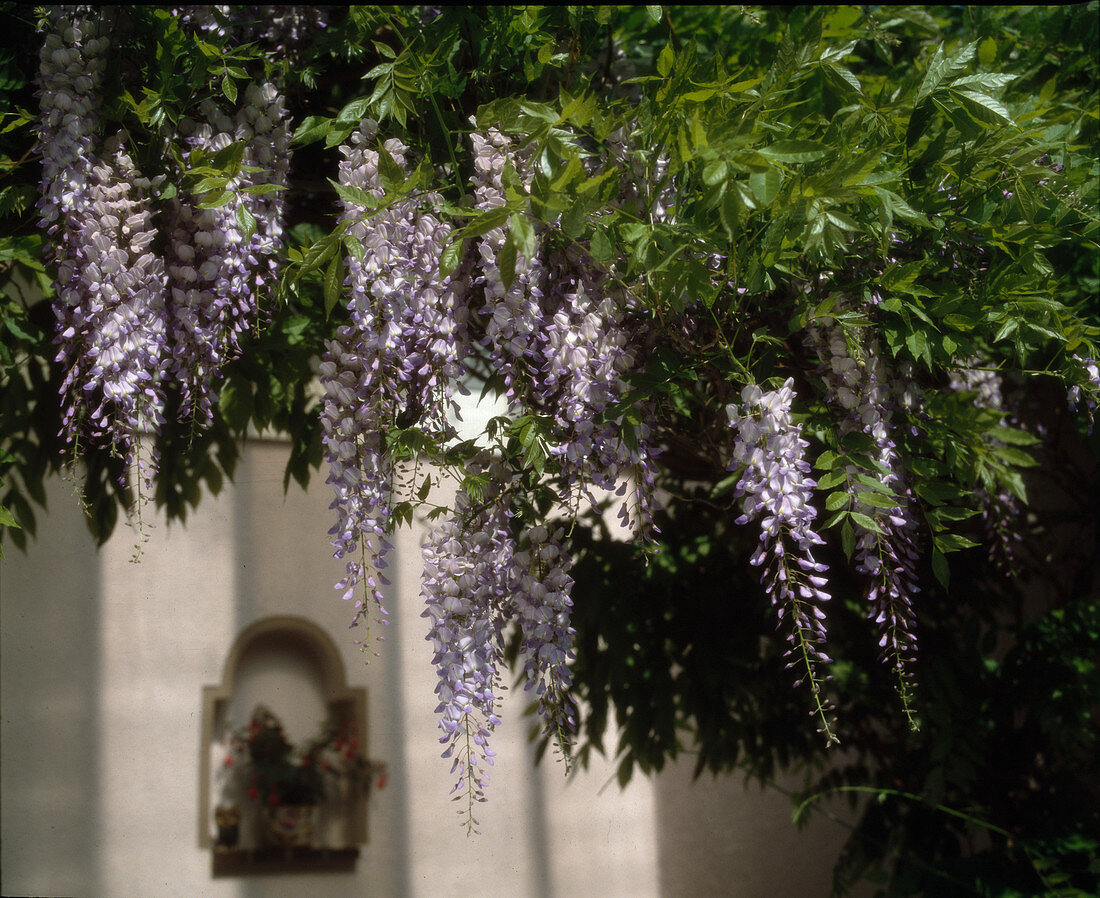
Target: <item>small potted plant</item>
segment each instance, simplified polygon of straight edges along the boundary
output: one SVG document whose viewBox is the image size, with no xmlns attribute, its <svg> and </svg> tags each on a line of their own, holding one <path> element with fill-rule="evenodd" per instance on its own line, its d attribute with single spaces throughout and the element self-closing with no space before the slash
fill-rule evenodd
<svg viewBox="0 0 1100 898">
<path fill-rule="evenodd" d="M 361 757 L 354 720 L 332 721 L 325 725 L 320 734 L 299 750 L 287 738 L 280 719 L 263 705 L 256 707 L 247 726 L 232 734 L 225 766 L 236 766 L 237 756 L 243 759 L 238 769 L 246 784 L 246 796 L 260 807 L 264 833 L 270 843 L 287 847 L 308 846 L 312 840 L 318 806 L 325 796 L 327 781 L 345 780 L 350 784 L 367 788 L 385 786 L 385 765 Z"/>
</svg>

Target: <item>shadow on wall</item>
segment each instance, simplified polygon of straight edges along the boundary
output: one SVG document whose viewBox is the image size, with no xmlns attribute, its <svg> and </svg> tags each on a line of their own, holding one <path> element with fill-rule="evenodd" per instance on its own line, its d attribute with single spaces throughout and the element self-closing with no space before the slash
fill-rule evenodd
<svg viewBox="0 0 1100 898">
<path fill-rule="evenodd" d="M 660 889 L 662 898 L 762 898 L 803 898 L 829 895 L 832 882 L 832 866 L 849 833 L 844 825 L 816 814 L 807 827 L 798 831 L 791 822 L 792 801 L 781 791 L 743 784 L 743 778 L 736 774 L 715 778 L 706 772 L 693 782 L 694 760 L 688 759 L 667 766 L 655 780 L 658 828 Z M 855 813 L 838 805 L 835 810 L 839 818 L 855 820 Z M 778 784 L 793 790 L 801 787 L 800 779 Z M 872 890 L 857 890 L 853 895 L 871 894 Z"/>
<path fill-rule="evenodd" d="M 102 877 L 98 844 L 90 835 L 101 831 L 100 787 L 100 636 L 99 555 L 79 513 L 39 516 L 48 540 L 29 540 L 26 555 L 6 541 L 6 558 L 0 564 L 0 635 L 2 725 L 0 731 L 2 814 L 0 820 L 3 836 L 0 861 L 4 883 L 17 883 L 25 894 L 98 894 Z M 49 508 L 63 508 L 75 504 L 71 484 L 54 479 L 46 482 Z"/>
</svg>

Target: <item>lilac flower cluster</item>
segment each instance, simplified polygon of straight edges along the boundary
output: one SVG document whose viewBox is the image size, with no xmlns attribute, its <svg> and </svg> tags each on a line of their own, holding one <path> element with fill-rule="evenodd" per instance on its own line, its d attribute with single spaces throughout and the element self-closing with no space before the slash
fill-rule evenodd
<svg viewBox="0 0 1100 898">
<path fill-rule="evenodd" d="M 1070 407 L 1075 413 L 1083 407 L 1089 423 L 1089 431 L 1091 435 L 1097 403 L 1097 397 L 1100 393 L 1100 365 L 1092 358 L 1074 355 L 1074 359 L 1083 369 L 1092 388 L 1091 393 L 1083 392 L 1079 385 L 1072 385 L 1067 392 L 1067 399 Z"/>
<path fill-rule="evenodd" d="M 350 321 L 329 345 L 321 366 L 321 382 L 326 392 L 321 421 L 338 519 L 332 531 L 337 558 L 349 557 L 346 577 L 338 585 L 350 599 L 357 584 L 365 578 L 375 600 L 381 604 L 381 583 L 372 573 L 384 568 L 391 514 L 393 467 L 380 435 L 391 426 L 417 426 L 433 440 L 444 441 L 453 433 L 447 417 L 455 411 L 454 388 L 464 373 L 463 360 L 467 354 L 465 284 L 463 276 L 439 278 L 438 260 L 451 228 L 421 206 L 433 207 L 439 198 L 431 195 L 422 200 L 403 198 L 369 214 L 365 206 L 345 198 L 346 234 L 362 248 L 362 258 L 354 254 L 347 258 Z M 379 153 L 368 146 L 375 136 L 375 123 L 366 121 L 341 151 L 345 157 L 339 169 L 340 184 L 382 199 L 384 193 L 379 172 Z M 392 139 L 384 147 L 399 167 L 404 167 L 406 147 Z M 355 620 L 365 620 L 369 608 L 360 601 Z"/>
<path fill-rule="evenodd" d="M 538 712 L 546 723 L 546 731 L 553 733 L 563 748 L 569 744 L 576 728 L 575 709 L 569 692 L 572 682 L 570 663 L 574 659 L 573 644 L 574 629 L 570 625 L 572 604 L 571 595 L 573 581 L 569 574 L 571 559 L 564 546 L 564 530 L 560 527 L 550 529 L 542 524 L 526 530 L 522 540 L 526 547 L 514 556 L 515 582 L 512 591 L 522 639 L 521 646 L 527 690 L 534 689 L 538 697 Z"/>
<path fill-rule="evenodd" d="M 172 12 L 183 24 L 208 36 L 215 36 L 223 41 L 231 39 L 241 43 L 260 42 L 277 56 L 286 57 L 291 63 L 298 60 L 304 47 L 317 31 L 327 28 L 329 11 L 324 7 L 291 5 L 232 6 L 228 5 L 195 5 L 173 7 Z"/>
<path fill-rule="evenodd" d="M 545 329 L 545 340 L 539 347 L 544 358 L 537 387 L 554 415 L 556 442 L 549 450 L 561 463 L 566 495 L 574 488 L 596 505 L 590 486 L 632 496 L 620 505 L 618 518 L 638 536 L 653 536 L 654 452 L 650 427 L 644 419 L 633 425 L 632 440 L 623 437 L 624 420 L 605 416 L 627 393 L 626 377 L 636 366 L 636 347 L 632 346 L 625 320 L 627 309 L 607 284 L 579 259 L 560 253 L 546 266 L 544 295 L 554 313 Z"/>
<path fill-rule="evenodd" d="M 822 648 L 826 638 L 825 615 L 821 605 L 830 598 L 826 590 L 826 565 L 813 559 L 813 548 L 825 542 L 812 528 L 817 513 L 810 500 L 815 483 L 808 475 L 811 468 L 804 453 L 808 444 L 801 436 L 801 427 L 792 421 L 793 379 L 788 379 L 780 389 L 764 393 L 757 384 L 744 387 L 741 406 L 733 402 L 725 408 L 734 434 L 733 457 L 728 469 L 743 471 L 734 491 L 742 504 L 743 514 L 735 521 L 739 524 L 760 521 L 761 539 L 749 562 L 763 568 L 761 580 L 779 615 L 780 626 L 787 625 L 789 667 L 799 670 L 797 684 L 808 681 L 827 742 L 837 741 L 830 728 L 830 706 L 823 693 L 822 680 L 816 668 L 831 661 Z"/>
<path fill-rule="evenodd" d="M 201 108 L 205 122 L 183 121 L 180 126 L 190 147 L 214 153 L 237 141 L 244 142 L 241 170 L 225 185 L 231 199 L 217 208 L 203 208 L 184 196 L 173 201 L 169 240 L 172 335 L 176 360 L 175 376 L 181 384 L 184 412 L 203 423 L 211 420 L 217 383 L 223 365 L 239 353 L 239 336 L 251 327 L 256 317 L 259 291 L 271 285 L 277 275 L 276 253 L 282 246 L 283 201 L 278 191 L 250 193 L 248 189 L 287 186 L 290 133 L 282 98 L 272 84 L 251 85 L 234 120 L 208 99 Z M 251 236 L 241 230 L 238 212 L 242 207 L 257 223 Z M 248 172 L 248 168 L 262 168 L 261 173 Z"/>
<path fill-rule="evenodd" d="M 1017 551 L 1023 539 L 1018 526 L 1022 511 L 1018 499 L 1006 490 L 991 492 L 984 486 L 979 486 L 973 494 L 982 507 L 982 518 L 991 559 L 997 568 L 1012 573 L 1017 570 Z M 974 401 L 979 407 L 1001 412 L 1005 411 L 1002 377 L 998 372 L 987 368 L 978 367 L 979 359 L 975 359 L 950 374 L 949 385 L 955 391 L 975 394 Z M 1020 422 L 1011 421 L 1016 427 Z"/>
<path fill-rule="evenodd" d="M 850 345 L 845 330 L 827 316 L 811 332 L 810 339 L 818 353 L 828 401 L 845 415 L 839 432 L 861 431 L 874 441 L 882 485 L 901 499 L 895 506 L 884 508 L 863 498 L 866 490 L 857 479 L 862 472 L 854 464 L 847 467 L 852 510 L 874 521 L 877 530 L 855 523 L 857 534 L 855 549 L 855 568 L 870 580 L 868 599 L 871 618 L 878 627 L 883 660 L 894 670 L 905 712 L 911 718 L 912 667 L 916 651 L 915 616 L 912 602 L 919 590 L 917 572 L 916 526 L 908 507 L 908 491 L 901 477 L 901 460 L 890 432 L 889 407 L 890 380 L 876 345 L 871 341 Z"/>
<path fill-rule="evenodd" d="M 502 373 L 510 406 L 515 407 L 522 401 L 515 391 L 518 379 L 537 379 L 540 367 L 540 345 L 546 323 L 542 304 L 542 262 L 536 250 L 529 259 L 523 252 L 517 252 L 514 268 L 514 279 L 510 287 L 505 287 L 498 261 L 506 239 L 504 227 L 497 227 L 486 233 L 479 244 L 481 274 L 475 283 L 483 287 L 485 299 L 484 313 L 487 317 L 484 344 L 489 348 L 493 366 Z M 477 210 L 486 211 L 506 205 L 503 173 L 507 162 L 522 170 L 522 161 L 512 152 L 509 139 L 494 129 L 483 135 L 475 131 L 471 136 L 474 152 L 474 183 Z"/>
<path fill-rule="evenodd" d="M 519 628 L 526 689 L 536 691 L 540 717 L 565 751 L 575 730 L 575 709 L 570 697 L 572 648 L 570 558 L 563 545 L 564 530 L 540 525 L 521 529 L 517 538 L 511 501 L 517 485 L 498 462 L 481 458 L 472 463 L 472 471 L 488 474 L 489 488 L 476 502 L 463 489 L 457 494 L 452 517 L 431 529 L 422 549 L 425 562 L 422 585 L 426 606 L 423 616 L 432 622 L 428 638 L 433 644 L 439 680 L 436 689 L 445 758 L 453 758 L 452 773 L 458 777 L 453 791 L 465 793 L 472 824 L 472 803 L 484 801 L 487 772 L 494 755 L 487 741 L 500 720 L 496 713 L 497 692 L 503 668 L 504 626 L 515 617 Z"/>
<path fill-rule="evenodd" d="M 423 547 L 424 563 L 422 593 L 427 603 L 423 615 L 432 622 L 428 637 L 435 651 L 433 659 L 439 678 L 435 691 L 440 700 L 435 712 L 440 715 L 441 743 L 447 746 L 442 757 L 453 759 L 451 773 L 457 777 L 452 793 L 463 793 L 468 801 L 469 826 L 475 826 L 471 804 L 485 801 L 488 772 L 495 754 L 487 742 L 494 728 L 501 723 L 496 711 L 498 685 L 504 664 L 501 648 L 504 622 L 505 583 L 514 564 L 515 545 L 509 531 L 505 505 L 492 501 L 475 506 L 464 491 L 456 496 L 453 517 L 432 529 Z"/>
<path fill-rule="evenodd" d="M 101 32 L 101 22 L 80 14 L 57 13 L 40 52 L 39 87 L 42 108 L 39 123 L 39 147 L 43 157 L 43 178 L 38 206 L 43 227 L 50 236 L 47 250 L 58 267 L 58 293 L 54 308 L 59 325 L 59 360 L 65 369 L 63 431 L 71 445 L 86 428 L 93 440 L 106 440 L 131 465 L 135 462 L 141 430 L 158 431 L 161 421 L 166 360 L 164 263 L 150 250 L 155 236 L 149 202 L 150 182 L 138 173 L 117 136 L 101 149 L 96 147 L 96 110 L 109 41 Z M 155 458 L 139 466 L 139 473 L 147 484 L 155 469 Z"/>
<path fill-rule="evenodd" d="M 629 440 L 623 438 L 624 421 L 602 418 L 626 393 L 626 375 L 637 365 L 624 322 L 627 306 L 577 254 L 556 251 L 545 263 L 536 252 L 530 259 L 517 252 L 514 282 L 506 289 L 497 262 L 506 240 L 503 226 L 487 232 L 479 244 L 481 275 L 476 283 L 484 286 L 485 344 L 496 369 L 502 372 L 510 405 L 516 409 L 523 401 L 555 417 L 554 443 L 549 451 L 560 461 L 564 502 L 571 504 L 577 493 L 596 503 L 591 486 L 634 495 L 620 506 L 620 518 L 638 534 L 653 534 L 653 453 L 648 425 L 639 422 Z M 525 178 L 524 156 L 513 151 L 508 138 L 492 129 L 486 134 L 473 133 L 476 207 L 483 212 L 505 205 L 504 171 L 508 162 Z M 530 394 L 521 397 L 515 392 L 518 383 L 530 385 Z"/>
</svg>

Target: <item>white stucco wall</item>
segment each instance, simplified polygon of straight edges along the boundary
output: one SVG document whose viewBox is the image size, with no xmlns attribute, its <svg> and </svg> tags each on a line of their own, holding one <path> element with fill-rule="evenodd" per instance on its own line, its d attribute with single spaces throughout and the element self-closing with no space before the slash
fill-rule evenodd
<svg viewBox="0 0 1100 898">
<path fill-rule="evenodd" d="M 3 676 L 0 682 L 2 786 L 1 892 L 6 895 L 148 896 L 449 895 L 505 896 L 826 895 L 829 861 L 843 840 L 843 829 L 823 824 L 801 842 L 791 827 L 785 798 L 743 791 L 738 780 L 691 784 L 680 768 L 654 783 L 637 777 L 623 793 L 612 783 L 611 761 L 565 780 L 558 764 L 531 765 L 520 701 L 507 701 L 493 745 L 498 754 L 479 835 L 468 839 L 449 800 L 449 763 L 439 759 L 432 661 L 419 599 L 419 532 L 401 531 L 390 571 L 390 625 L 369 664 L 347 629 L 351 612 L 331 586 L 343 573 L 328 544 L 329 490 L 318 477 L 307 491 L 281 489 L 287 447 L 277 442 L 250 441 L 233 481 L 216 497 L 206 496 L 184 526 L 157 520 L 139 565 L 130 563 L 135 537 L 125 526 L 98 552 L 83 524 L 69 484 L 50 483 L 49 508 L 26 555 L 9 546 L 0 571 Z M 368 839 L 353 873 L 214 879 L 210 853 L 197 845 L 202 686 L 220 683 L 225 656 L 239 632 L 257 619 L 278 613 L 305 616 L 326 630 L 340 649 L 351 685 L 368 688 L 368 752 L 390 764 L 390 784 L 372 800 Z"/>
</svg>

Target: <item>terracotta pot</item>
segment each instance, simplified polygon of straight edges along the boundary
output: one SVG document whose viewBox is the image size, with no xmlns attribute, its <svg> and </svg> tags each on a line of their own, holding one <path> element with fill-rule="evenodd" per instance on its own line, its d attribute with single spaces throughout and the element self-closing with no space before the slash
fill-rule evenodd
<svg viewBox="0 0 1100 898">
<path fill-rule="evenodd" d="M 268 842 L 273 845 L 285 847 L 306 847 L 311 844 L 315 824 L 317 809 L 317 805 L 275 805 L 264 807 L 262 813 L 264 832 Z"/>
</svg>

